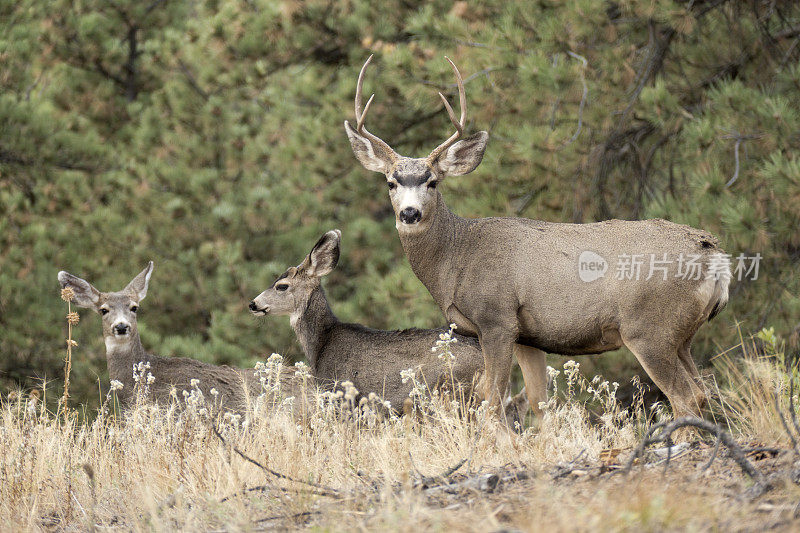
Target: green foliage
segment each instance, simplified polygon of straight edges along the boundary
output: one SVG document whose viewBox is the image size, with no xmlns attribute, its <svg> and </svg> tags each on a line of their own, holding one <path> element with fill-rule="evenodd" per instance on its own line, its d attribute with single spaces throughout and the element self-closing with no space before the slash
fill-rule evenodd
<svg viewBox="0 0 800 533">
<path fill-rule="evenodd" d="M 336 227 L 343 230 L 343 258 L 325 284 L 339 317 L 383 328 L 442 325 L 442 316 L 403 258 L 381 176 L 363 170 L 351 153 L 341 122 L 351 118 L 355 79 L 366 56 L 376 54 L 364 90 L 377 93 L 370 115 L 370 128 L 406 155 L 423 155 L 449 135 L 450 125 L 435 92 L 455 97 L 452 74 L 443 56 L 454 58 L 466 79 L 469 130 L 488 129 L 492 139 L 483 163 L 472 175 L 449 179 L 442 189 L 451 209 L 464 216 L 507 215 L 575 222 L 659 216 L 714 231 L 728 252 L 763 255 L 760 279 L 733 284 L 730 308 L 702 332 L 695 353 L 703 357 L 734 340 L 736 319 L 757 330 L 767 323 L 788 339 L 800 315 L 798 260 L 800 256 L 800 140 L 800 46 L 789 22 L 800 18 L 799 8 L 788 0 L 754 8 L 730 2 L 444 2 L 366 2 L 235 0 L 131 2 L 25 0 L 0 6 L 0 264 L 0 380 L 30 385 L 35 377 L 59 378 L 63 354 L 64 306 L 58 298 L 56 272 L 63 268 L 90 280 L 102 290 L 118 290 L 152 258 L 157 266 L 141 314 L 143 343 L 152 351 L 244 366 L 273 351 L 295 358 L 301 354 L 286 319 L 254 320 L 245 305 L 287 267 L 298 263 L 323 231 Z M 96 393 L 93 381 L 105 371 L 98 319 L 86 314 L 79 327 L 72 390 L 83 400 Z"/>
</svg>

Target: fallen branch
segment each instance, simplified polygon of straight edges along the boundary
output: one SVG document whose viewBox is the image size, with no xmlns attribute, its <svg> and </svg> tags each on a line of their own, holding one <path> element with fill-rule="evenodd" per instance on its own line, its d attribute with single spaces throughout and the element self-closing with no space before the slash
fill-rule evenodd
<svg viewBox="0 0 800 533">
<path fill-rule="evenodd" d="M 471 453 L 470 456 L 463 459 L 454 465 L 437 477 L 446 479 L 448 478 L 460 469 L 463 465 L 467 463 L 467 462 L 471 456 Z"/>
<path fill-rule="evenodd" d="M 767 454 L 772 456 L 776 456 L 789 450 L 783 448 L 763 446 L 755 446 L 753 447 L 743 447 L 743 451 L 749 456 L 760 454 Z"/>
<path fill-rule="evenodd" d="M 585 453 L 586 449 L 584 448 L 574 459 L 565 464 L 558 464 L 555 469 L 551 474 L 551 478 L 554 480 L 564 477 L 579 469 L 576 466 L 577 463 Z"/>
<path fill-rule="evenodd" d="M 304 512 L 301 512 L 289 515 L 277 515 L 259 519 L 255 520 L 254 523 L 261 523 L 269 521 L 279 520 L 284 519 L 295 519 L 303 517 L 307 517 L 322 513 L 319 511 L 308 511 Z"/>
<path fill-rule="evenodd" d="M 470 490 L 482 492 L 494 492 L 500 481 L 500 477 L 494 473 L 473 476 L 458 482 L 434 486 L 427 489 L 428 494 L 432 494 L 438 492 L 443 492 L 451 494 L 457 494 L 465 490 Z"/>
<path fill-rule="evenodd" d="M 502 470 L 498 472 L 486 473 L 468 477 L 460 481 L 433 486 L 425 489 L 427 494 L 445 493 L 450 494 L 459 494 L 464 491 L 473 491 L 491 493 L 496 491 L 505 484 L 530 479 L 534 477 L 534 473 L 524 470 L 509 472 Z"/>
<path fill-rule="evenodd" d="M 258 486 L 250 487 L 234 493 L 219 500 L 221 504 L 237 497 L 245 495 L 251 492 L 268 492 L 273 491 L 285 494 L 295 494 L 298 492 L 286 488 L 270 485 L 260 485 Z M 314 495 L 327 496 L 328 494 L 323 492 L 319 492 L 312 490 L 306 491 L 306 492 Z"/>
<path fill-rule="evenodd" d="M 245 460 L 257 466 L 265 472 L 278 478 L 297 483 L 307 485 L 319 490 L 314 493 L 318 495 L 329 496 L 338 498 L 342 497 L 338 490 L 327 486 L 308 481 L 296 479 L 276 471 L 262 464 L 256 460 L 250 457 L 240 450 L 234 445 L 228 443 L 219 431 L 216 425 L 212 424 L 211 427 L 214 434 L 224 445 L 229 446 L 238 455 Z"/>
<path fill-rule="evenodd" d="M 672 443 L 671 434 L 678 429 L 686 427 L 694 427 L 716 435 L 717 439 L 726 446 L 731 456 L 744 473 L 748 475 L 755 483 L 755 491 L 756 495 L 764 492 L 767 487 L 764 477 L 748 460 L 744 451 L 724 429 L 717 425 L 696 417 L 690 416 L 677 419 L 671 422 L 662 422 L 651 427 L 631 456 L 623 472 L 627 474 L 630 472 L 636 459 L 642 457 L 647 446 L 658 443 L 664 443 L 671 449 Z M 670 452 L 667 456 L 667 467 L 670 459 Z M 712 459 L 716 458 L 716 449 Z M 711 461 L 705 467 L 710 467 Z"/>
</svg>

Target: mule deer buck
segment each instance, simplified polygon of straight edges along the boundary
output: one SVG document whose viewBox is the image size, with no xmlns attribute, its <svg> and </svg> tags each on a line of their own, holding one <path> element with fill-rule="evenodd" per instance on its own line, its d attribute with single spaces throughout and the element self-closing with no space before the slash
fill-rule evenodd
<svg viewBox="0 0 800 533">
<path fill-rule="evenodd" d="M 698 414 L 705 397 L 696 380 L 700 377 L 690 352 L 691 341 L 700 326 L 719 312 L 727 302 L 730 276 L 727 257 L 711 233 L 659 219 L 640 221 L 611 220 L 585 224 L 552 223 L 521 218 L 464 219 L 450 212 L 438 187 L 447 175 L 465 175 L 480 164 L 489 138 L 485 130 L 463 138 L 466 121 L 466 97 L 461 75 L 453 62 L 446 58 L 455 73 L 460 101 L 459 120 L 445 97 L 439 93 L 456 132 L 424 158 L 399 156 L 388 144 L 365 128 L 365 119 L 374 95 L 362 106 L 362 83 L 371 56 L 361 69 L 355 90 L 355 127 L 345 120 L 344 126 L 355 155 L 366 169 L 385 174 L 401 244 L 414 272 L 430 292 L 449 322 L 456 323 L 461 333 L 478 336 L 485 365 L 483 394 L 495 407 L 508 386 L 513 352 L 517 355 L 533 410 L 547 398 L 545 352 L 567 355 L 602 353 L 626 345 L 669 400 L 675 415 Z M 628 272 L 605 275 L 610 260 L 617 257 L 620 263 L 646 258 L 664 260 L 654 276 L 651 265 L 647 279 L 628 279 Z M 681 275 L 687 256 L 695 263 L 697 275 Z M 581 277 L 579 268 L 594 259 L 595 275 Z"/>
<path fill-rule="evenodd" d="M 242 369 L 225 366 L 217 366 L 188 358 L 162 357 L 147 353 L 143 347 L 138 333 L 137 316 L 140 302 L 146 297 L 154 262 L 150 261 L 147 267 L 119 292 L 101 292 L 85 280 L 64 271 L 58 272 L 58 279 L 62 288 L 70 287 L 73 292 L 73 303 L 101 314 L 109 378 L 121 382 L 124 387 L 117 393 L 122 405 L 129 406 L 135 398 L 134 367 L 141 363 L 149 364 L 148 372 L 155 378 L 149 389 L 150 397 L 160 403 L 169 402 L 173 386 L 179 394 L 184 390 L 191 391 L 192 379 L 197 379 L 201 390 L 208 401 L 214 400 L 219 407 L 235 411 L 243 411 L 247 404 L 247 395 L 254 396 L 261 392 L 261 384 L 252 369 Z M 280 378 L 282 388 L 290 392 L 296 385 L 293 380 L 293 370 L 283 369 Z"/>
<path fill-rule="evenodd" d="M 339 260 L 341 231 L 331 230 L 323 235 L 299 265 L 288 269 L 266 290 L 257 296 L 248 306 L 254 315 L 287 315 L 311 367 L 313 376 L 321 383 L 349 381 L 364 395 L 374 393 L 387 400 L 396 410 L 404 406 L 413 384 L 401 382 L 401 371 L 411 368 L 419 369 L 421 377 L 431 390 L 444 386 L 455 388 L 461 386 L 466 391 L 465 398 L 470 398 L 473 385 L 479 378 L 483 369 L 483 357 L 476 339 L 454 334 L 457 341 L 450 346 L 454 359 L 450 365 L 431 350 L 444 330 L 411 329 L 398 331 L 373 330 L 362 325 L 342 322 L 333 314 L 321 284 L 321 279 L 335 268 Z M 516 419 L 517 408 L 525 402 L 518 397 L 506 401 L 508 419 Z"/>
</svg>

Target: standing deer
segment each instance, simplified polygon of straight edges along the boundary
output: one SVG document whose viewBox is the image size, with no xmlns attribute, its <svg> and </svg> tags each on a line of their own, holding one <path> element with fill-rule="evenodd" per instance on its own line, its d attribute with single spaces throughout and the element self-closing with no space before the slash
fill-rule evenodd
<svg viewBox="0 0 800 533">
<path fill-rule="evenodd" d="M 456 132 L 424 158 L 401 157 L 390 146 L 365 128 L 365 118 L 375 94 L 362 110 L 362 81 L 371 56 L 360 70 L 355 95 L 355 127 L 345 120 L 344 125 L 355 155 L 366 169 L 385 174 L 401 244 L 412 268 L 451 323 L 456 323 L 461 333 L 478 336 L 485 364 L 483 395 L 496 407 L 507 388 L 514 351 L 522 370 L 529 401 L 534 410 L 547 398 L 545 352 L 567 355 L 602 353 L 626 345 L 669 400 L 675 415 L 698 413 L 706 397 L 696 382 L 699 375 L 690 353 L 691 340 L 700 326 L 720 311 L 727 303 L 730 275 L 726 256 L 711 233 L 659 219 L 640 221 L 611 220 L 586 224 L 552 223 L 521 218 L 464 219 L 449 211 L 437 186 L 448 175 L 465 175 L 480 164 L 489 136 L 484 130 L 462 139 L 466 120 L 466 98 L 462 78 L 455 64 L 448 59 L 457 79 L 461 113 L 458 121 L 447 99 L 439 93 Z M 643 256 L 671 261 L 645 280 L 604 274 L 611 259 L 626 260 Z M 680 276 L 687 255 L 700 269 L 698 276 Z M 581 278 L 578 268 L 598 268 L 594 276 Z"/>
<path fill-rule="evenodd" d="M 191 391 L 191 380 L 197 379 L 201 390 L 209 401 L 215 396 L 217 405 L 235 411 L 243 411 L 247 404 L 247 395 L 255 396 L 261 392 L 261 385 L 253 370 L 213 365 L 189 358 L 163 357 L 147 353 L 142 346 L 137 327 L 137 316 L 140 302 L 145 298 L 154 263 L 150 261 L 147 267 L 140 273 L 123 289 L 117 292 L 100 292 L 87 281 L 64 271 L 58 272 L 58 279 L 62 288 L 70 287 L 73 292 L 73 302 L 78 306 L 93 310 L 101 315 L 109 378 L 121 382 L 124 387 L 117 393 L 122 405 L 129 406 L 135 398 L 134 367 L 141 363 L 150 364 L 149 371 L 155 379 L 149 387 L 150 397 L 160 403 L 169 402 L 173 386 L 179 394 L 184 390 Z M 282 389 L 292 392 L 294 385 L 292 370 L 284 369 L 280 377 Z M 218 394 L 212 395 L 212 388 Z"/>
<path fill-rule="evenodd" d="M 363 394 L 376 393 L 396 409 L 400 408 L 409 397 L 413 384 L 401 382 L 401 371 L 411 368 L 419 369 L 421 377 L 431 390 L 446 385 L 463 386 L 470 397 L 473 383 L 477 381 L 483 369 L 483 357 L 476 339 L 455 334 L 456 342 L 450 346 L 454 358 L 452 368 L 431 349 L 445 330 L 430 330 L 412 329 L 397 331 L 386 331 L 371 329 L 359 324 L 341 322 L 332 312 L 321 284 L 321 279 L 335 268 L 339 260 L 341 231 L 331 230 L 324 234 L 298 266 L 289 268 L 267 289 L 250 302 L 249 309 L 255 315 L 290 315 L 290 322 L 309 362 L 314 376 L 320 382 L 335 382 L 350 381 Z M 516 398 L 507 402 L 507 415 L 514 419 L 520 399 Z"/>
</svg>

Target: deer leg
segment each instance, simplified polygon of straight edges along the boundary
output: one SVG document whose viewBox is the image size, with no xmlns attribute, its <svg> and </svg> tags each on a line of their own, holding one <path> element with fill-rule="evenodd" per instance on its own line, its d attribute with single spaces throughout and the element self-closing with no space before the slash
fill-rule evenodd
<svg viewBox="0 0 800 533">
<path fill-rule="evenodd" d="M 483 398 L 488 401 L 491 408 L 497 412 L 502 419 L 503 415 L 503 402 L 509 385 L 515 340 L 515 336 L 506 330 L 497 327 L 481 333 L 479 337 L 484 359 L 485 369 L 483 383 Z"/>
<path fill-rule="evenodd" d="M 702 395 L 679 354 L 679 349 L 667 342 L 657 342 L 651 339 L 640 338 L 628 339 L 623 335 L 623 340 L 625 344 L 634 354 L 654 383 L 665 393 L 668 398 L 675 418 L 688 415 L 700 416 L 700 407 L 696 402 L 698 391 Z"/>
<path fill-rule="evenodd" d="M 701 409 L 706 405 L 707 399 L 703 387 L 701 376 L 692 357 L 690 347 L 691 339 L 679 348 L 678 353 L 680 360 L 687 372 L 691 377 L 695 385 L 693 404 L 697 405 Z"/>
<path fill-rule="evenodd" d="M 529 404 L 535 416 L 540 419 L 542 412 L 539 406 L 540 402 L 546 402 L 548 397 L 547 389 L 546 356 L 545 352 L 532 347 L 516 344 L 515 351 L 523 376 Z"/>
</svg>

